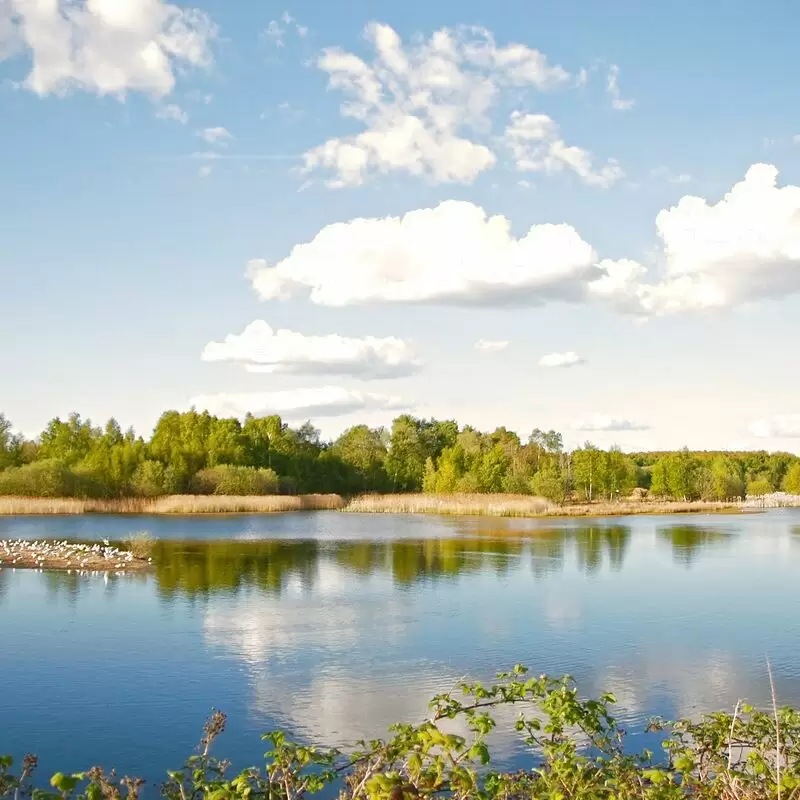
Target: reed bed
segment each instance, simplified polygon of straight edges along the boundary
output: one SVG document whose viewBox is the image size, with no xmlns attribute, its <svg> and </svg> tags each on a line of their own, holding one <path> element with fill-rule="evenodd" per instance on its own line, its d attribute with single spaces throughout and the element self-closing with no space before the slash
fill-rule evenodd
<svg viewBox="0 0 800 800">
<path fill-rule="evenodd" d="M 336 510 L 344 508 L 345 502 L 341 496 L 334 494 L 232 496 L 224 495 L 177 495 L 155 498 L 126 498 L 109 500 L 52 498 L 0 497 L 0 515 L 73 515 L 90 513 L 107 514 L 215 514 L 238 513 L 274 513 L 311 510 Z"/>
<path fill-rule="evenodd" d="M 694 513 L 711 513 L 738 512 L 742 510 L 742 503 L 738 501 L 685 501 L 628 500 L 624 499 L 617 501 L 605 501 L 557 507 L 553 513 L 546 516 L 607 516 L 652 515 Z"/>
<path fill-rule="evenodd" d="M 557 511 L 558 507 L 544 498 L 525 495 L 499 494 L 392 494 L 388 495 L 363 495 L 353 499 L 343 510 L 350 512 L 363 513 L 391 513 L 504 516 L 544 516 Z"/>
<path fill-rule="evenodd" d="M 708 513 L 739 510 L 741 506 L 738 502 L 714 502 L 696 501 L 690 502 L 633 500 L 557 505 L 541 497 L 506 494 L 397 494 L 393 495 L 363 495 L 353 499 L 343 510 L 358 513 L 375 513 L 467 515 L 478 515 L 508 517 L 546 517 L 621 516 L 641 514 Z"/>
</svg>

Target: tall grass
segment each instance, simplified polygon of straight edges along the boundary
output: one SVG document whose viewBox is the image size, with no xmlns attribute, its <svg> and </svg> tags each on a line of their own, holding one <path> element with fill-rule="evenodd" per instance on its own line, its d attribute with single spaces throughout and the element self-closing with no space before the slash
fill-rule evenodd
<svg viewBox="0 0 800 800">
<path fill-rule="evenodd" d="M 432 514 L 504 516 L 540 516 L 555 512 L 558 507 L 544 498 L 525 495 L 499 494 L 394 494 L 392 495 L 364 495 L 353 499 L 344 509 L 349 512 Z"/>
<path fill-rule="evenodd" d="M 155 498 L 130 498 L 109 500 L 11 497 L 0 497 L 0 515 L 47 515 L 96 513 L 119 514 L 179 514 L 272 513 L 307 510 L 334 510 L 344 508 L 345 502 L 341 496 L 333 494 L 238 496 L 212 495 L 177 495 Z"/>
<path fill-rule="evenodd" d="M 393 495 L 365 495 L 355 498 L 345 507 L 344 511 L 360 513 L 421 513 L 455 515 L 479 515 L 509 517 L 622 516 L 637 514 L 704 513 L 739 509 L 739 503 L 708 502 L 702 501 L 689 502 L 626 500 L 577 504 L 557 505 L 544 498 L 525 495 L 501 494 L 397 494 Z"/>
</svg>

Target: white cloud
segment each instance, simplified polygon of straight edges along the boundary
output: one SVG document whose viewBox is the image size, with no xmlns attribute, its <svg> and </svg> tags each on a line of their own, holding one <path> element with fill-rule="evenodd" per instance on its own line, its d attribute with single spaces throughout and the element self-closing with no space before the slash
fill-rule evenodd
<svg viewBox="0 0 800 800">
<path fill-rule="evenodd" d="M 771 417 L 759 419 L 753 422 L 749 427 L 749 432 L 754 436 L 761 438 L 800 438 L 800 414 L 789 414 L 787 415 L 776 415 Z"/>
<path fill-rule="evenodd" d="M 562 67 L 550 65 L 543 54 L 518 43 L 499 48 L 490 33 L 483 28 L 440 29 L 429 38 L 405 47 L 397 33 L 387 24 L 369 23 L 364 35 L 377 54 L 371 64 L 338 48 L 325 49 L 317 65 L 329 75 L 329 87 L 343 92 L 348 98 L 341 108 L 342 116 L 360 121 L 365 129 L 359 134 L 329 140 L 305 153 L 305 172 L 324 168 L 334 174 L 327 184 L 333 187 L 360 185 L 375 173 L 403 172 L 441 182 L 471 183 L 482 172 L 495 165 L 496 155 L 485 145 L 475 140 L 477 134 L 491 129 L 487 113 L 501 86 L 533 86 L 544 90 L 568 84 L 570 76 Z"/>
<path fill-rule="evenodd" d="M 401 217 L 361 218 L 326 226 L 310 241 L 296 246 L 289 255 L 273 265 L 256 258 L 248 264 L 248 274 L 262 299 L 284 299 L 306 291 L 315 304 L 335 306 L 380 302 L 510 306 L 540 304 L 555 300 L 604 303 L 639 320 L 658 315 L 734 307 L 758 299 L 800 292 L 800 186 L 777 187 L 777 169 L 771 165 L 757 164 L 715 205 L 700 197 L 684 196 L 674 207 L 660 211 L 655 221 L 662 248 L 652 271 L 633 259 L 599 260 L 593 248 L 568 224 L 537 224 L 518 239 L 511 235 L 511 222 L 501 215 L 490 216 L 480 207 L 465 201 L 447 201 L 433 208 L 413 210 Z"/>
<path fill-rule="evenodd" d="M 257 415 L 279 414 L 289 420 L 303 420 L 314 417 L 328 417 L 375 410 L 398 410 L 410 408 L 409 403 L 398 397 L 350 390 L 335 386 L 318 387 L 269 392 L 239 393 L 221 393 L 195 396 L 190 401 L 191 406 L 222 416 L 244 417 L 248 412 Z"/>
<path fill-rule="evenodd" d="M 214 168 L 210 165 L 202 165 L 198 170 L 198 176 L 201 178 L 207 178 L 212 172 Z"/>
<path fill-rule="evenodd" d="M 601 415 L 596 415 L 590 418 L 574 422 L 571 429 L 575 431 L 594 432 L 615 432 L 638 431 L 649 430 L 649 425 L 633 421 L 623 418 L 619 418 Z"/>
<path fill-rule="evenodd" d="M 185 124 L 189 121 L 189 115 L 178 104 L 169 104 L 159 108 L 156 112 L 156 116 L 160 119 L 169 120 Z"/>
<path fill-rule="evenodd" d="M 308 34 L 309 30 L 307 26 L 300 25 L 297 21 L 288 11 L 284 11 L 281 16 L 279 21 L 275 19 L 271 20 L 264 31 L 263 36 L 279 48 L 285 47 L 285 38 L 289 29 L 293 29 L 299 38 L 305 38 Z"/>
<path fill-rule="evenodd" d="M 481 339 L 475 342 L 474 347 L 477 351 L 489 353 L 499 352 L 505 350 L 510 344 L 510 342 L 506 340 L 491 340 Z"/>
<path fill-rule="evenodd" d="M 611 99 L 612 107 L 616 110 L 630 110 L 635 104 L 635 100 L 626 100 L 621 97 L 619 85 L 619 67 L 616 65 L 611 65 L 607 75 L 606 89 Z"/>
<path fill-rule="evenodd" d="M 481 207 L 463 201 L 447 201 L 434 208 L 411 211 L 402 217 L 360 219 L 326 226 L 310 242 L 296 246 L 289 256 L 272 266 L 261 260 L 250 261 L 248 273 L 261 299 L 286 299 L 300 290 L 310 290 L 311 301 L 320 305 L 337 306 L 373 302 L 438 302 L 470 304 L 538 304 L 550 299 L 582 299 L 587 281 L 598 273 L 594 251 L 570 225 L 535 225 L 519 240 L 511 235 L 509 221 L 501 215 L 489 217 Z"/>
<path fill-rule="evenodd" d="M 404 340 L 393 337 L 381 338 L 372 337 L 348 338 L 336 335 L 310 336 L 284 329 L 275 331 L 264 320 L 256 320 L 247 326 L 241 334 L 229 334 L 223 342 L 209 342 L 201 355 L 204 361 L 230 361 L 242 364 L 251 372 L 322 374 L 337 374 L 365 378 L 386 378 L 404 376 L 417 372 L 421 365 L 411 348 Z"/>
<path fill-rule="evenodd" d="M 585 364 L 587 362 L 574 352 L 570 351 L 562 353 L 553 353 L 542 356 L 539 362 L 539 366 L 553 368 L 559 368 L 576 366 Z"/>
<path fill-rule="evenodd" d="M 543 172 L 547 174 L 559 173 L 565 169 L 572 170 L 587 184 L 605 187 L 609 187 L 623 177 L 624 173 L 615 160 L 610 160 L 598 169 L 594 168 L 592 155 L 583 148 L 567 145 L 560 135 L 559 127 L 553 119 L 544 114 L 525 114 L 519 111 L 511 113 L 510 122 L 505 131 L 505 143 L 514 159 L 517 170 L 525 172 Z"/>
<path fill-rule="evenodd" d="M 677 184 L 688 183 L 692 181 L 692 176 L 687 173 L 672 173 L 666 166 L 660 166 L 651 170 L 651 177 L 664 180 L 670 183 Z"/>
<path fill-rule="evenodd" d="M 208 127 L 197 132 L 197 135 L 209 144 L 219 144 L 223 145 L 233 138 L 232 134 L 224 127 Z"/>
<path fill-rule="evenodd" d="M 754 164 L 747 172 L 744 180 L 738 183 L 715 205 L 700 197 L 685 195 L 676 206 L 661 211 L 656 218 L 656 228 L 663 247 L 663 268 L 657 282 L 645 283 L 646 269 L 635 261 L 601 262 L 605 275 L 592 284 L 591 292 L 616 303 L 621 309 L 649 315 L 732 307 L 760 298 L 781 297 L 800 291 L 800 186 L 777 187 L 778 170 L 769 164 Z"/>
<path fill-rule="evenodd" d="M 98 94 L 123 96 L 130 91 L 139 91 L 162 97 L 169 94 L 175 85 L 175 74 L 184 67 L 203 67 L 211 62 L 209 45 L 216 35 L 216 28 L 207 15 L 198 9 L 184 8 L 158 0 L 0 0 L 0 59 L 27 52 L 31 60 L 30 71 L 24 81 L 25 87 L 40 95 L 63 94 L 72 89 L 79 89 Z"/>
</svg>

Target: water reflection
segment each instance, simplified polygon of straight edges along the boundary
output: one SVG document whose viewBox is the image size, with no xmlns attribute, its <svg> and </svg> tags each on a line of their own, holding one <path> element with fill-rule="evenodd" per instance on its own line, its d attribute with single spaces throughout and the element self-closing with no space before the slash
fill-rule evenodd
<svg viewBox="0 0 800 800">
<path fill-rule="evenodd" d="M 530 536 L 492 534 L 444 539 L 402 539 L 384 542 L 364 541 L 320 542 L 315 540 L 265 541 L 158 541 L 152 553 L 158 592 L 165 597 L 182 594 L 194 597 L 237 592 L 251 587 L 269 595 L 280 595 L 293 580 L 308 591 L 314 587 L 321 563 L 330 561 L 359 577 L 386 575 L 399 587 L 430 581 L 445 581 L 476 573 L 504 576 L 530 561 L 535 578 L 563 570 L 567 553 L 572 546 L 577 567 L 588 574 L 596 573 L 607 560 L 611 570 L 619 570 L 623 564 L 631 534 L 629 527 L 617 526 L 592 526 L 542 531 Z"/>
<path fill-rule="evenodd" d="M 116 578 L 6 570 L 0 573 L 0 672 L 7 686 L 0 749 L 34 749 L 53 769 L 78 770 L 95 761 L 138 775 L 149 764 L 156 780 L 181 761 L 212 704 L 229 712 L 230 726 L 219 753 L 240 759 L 239 767 L 258 762 L 263 749 L 258 734 L 279 726 L 305 740 L 334 746 L 385 733 L 388 723 L 421 720 L 430 696 L 451 688 L 462 676 L 487 682 L 495 671 L 523 661 L 536 673 L 573 674 L 586 695 L 612 690 L 620 697 L 620 716 L 628 730 L 641 731 L 650 714 L 671 716 L 732 707 L 741 696 L 760 704 L 770 702 L 764 657 L 769 654 L 781 702 L 800 705 L 800 647 L 793 632 L 800 606 L 796 585 L 800 551 L 790 541 L 800 539 L 800 512 L 748 517 L 631 518 L 603 521 L 458 519 L 325 515 L 247 522 L 254 536 L 243 539 L 243 521 L 204 522 L 196 539 L 193 520 L 164 520 L 170 532 L 155 544 L 153 572 Z M 515 758 L 512 737 L 496 742 L 500 756 Z M 85 520 L 93 535 L 103 535 L 105 520 Z M 223 538 L 235 522 L 238 539 Z"/>
<path fill-rule="evenodd" d="M 157 539 L 152 552 L 156 589 L 163 599 L 179 596 L 194 598 L 237 593 L 249 588 L 271 596 L 281 596 L 290 584 L 312 591 L 323 563 L 335 563 L 356 578 L 387 577 L 396 587 L 409 587 L 422 582 L 448 582 L 472 574 L 492 574 L 500 577 L 526 567 L 537 580 L 572 566 L 589 577 L 605 570 L 621 572 L 631 547 L 631 526 L 620 524 L 574 525 L 528 531 L 499 522 L 478 524 L 461 523 L 464 533 L 446 538 L 401 538 L 384 541 L 357 539 L 340 541 L 315 539 L 201 540 Z M 736 535 L 721 526 L 679 524 L 657 527 L 657 538 L 671 546 L 674 563 L 691 568 L 701 553 L 730 543 Z M 44 581 L 50 596 L 62 595 L 73 603 L 79 597 L 80 575 L 63 573 L 45 573 Z M 0 571 L 0 603 L 5 595 L 8 571 Z M 792 537 L 800 540 L 800 527 L 793 527 Z M 108 583 L 108 591 L 113 593 L 115 582 Z"/>
<path fill-rule="evenodd" d="M 658 534 L 661 539 L 671 544 L 673 552 L 673 558 L 675 562 L 688 568 L 692 566 L 701 552 L 730 542 L 734 535 L 729 531 L 719 527 L 714 528 L 695 525 L 672 525 L 672 526 L 658 528 Z"/>
</svg>

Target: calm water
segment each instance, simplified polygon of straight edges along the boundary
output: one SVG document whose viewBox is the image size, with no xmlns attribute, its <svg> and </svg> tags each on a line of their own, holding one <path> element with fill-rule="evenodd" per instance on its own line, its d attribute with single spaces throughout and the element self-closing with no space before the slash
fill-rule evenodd
<svg viewBox="0 0 800 800">
<path fill-rule="evenodd" d="M 217 750 L 240 766 L 258 762 L 264 749 L 258 734 L 279 726 L 302 739 L 332 746 L 383 733 L 392 721 L 421 719 L 429 696 L 452 687 L 461 676 L 482 679 L 521 661 L 537 672 L 574 674 L 587 694 L 613 689 L 630 732 L 640 731 L 653 713 L 670 717 L 732 706 L 739 697 L 761 704 L 769 697 L 764 658 L 770 657 L 782 702 L 800 704 L 800 511 L 784 510 L 761 515 L 640 517 L 600 521 L 533 521 L 358 515 L 324 512 L 276 516 L 0 518 L 0 537 L 119 538 L 144 529 L 157 538 L 154 575 L 110 578 L 0 570 L 0 752 L 38 752 L 45 771 L 84 769 L 94 762 L 157 779 L 189 754 L 212 705 L 229 713 L 229 727 Z M 500 735 L 494 748 L 508 764 L 520 758 L 513 735 Z"/>
</svg>

